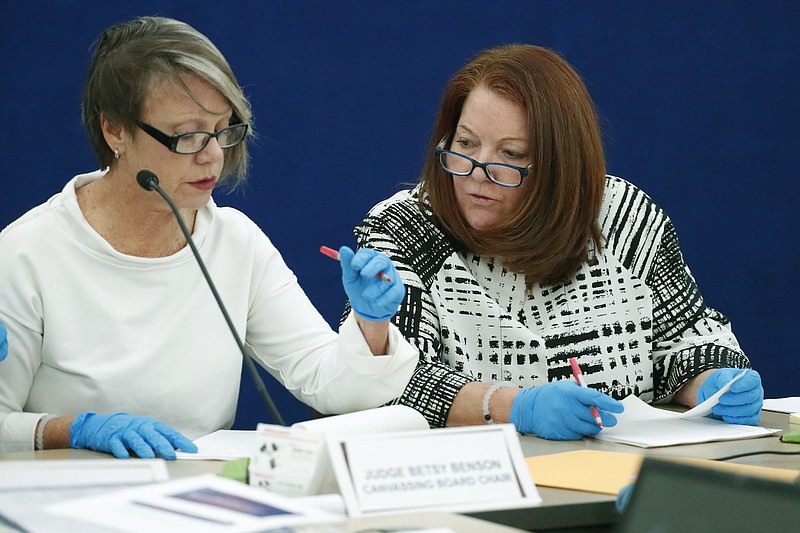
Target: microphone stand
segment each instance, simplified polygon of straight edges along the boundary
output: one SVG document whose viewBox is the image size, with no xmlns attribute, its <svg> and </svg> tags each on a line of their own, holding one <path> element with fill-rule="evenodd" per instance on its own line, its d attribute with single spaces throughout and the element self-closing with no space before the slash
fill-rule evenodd
<svg viewBox="0 0 800 533">
<path fill-rule="evenodd" d="M 245 366 L 249 372 L 263 401 L 273 420 L 283 426 L 287 426 L 277 407 L 269 394 L 252 358 L 245 350 L 244 346 L 214 285 L 204 263 L 182 218 L 176 206 L 169 196 L 159 187 L 157 177 L 150 171 L 142 170 L 137 175 L 137 182 L 145 189 L 157 192 L 170 206 L 206 280 L 242 355 Z"/>
</svg>

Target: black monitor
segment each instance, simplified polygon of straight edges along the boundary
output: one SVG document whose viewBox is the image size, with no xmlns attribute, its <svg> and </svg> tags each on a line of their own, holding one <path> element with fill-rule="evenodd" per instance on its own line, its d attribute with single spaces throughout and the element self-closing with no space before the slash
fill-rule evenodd
<svg viewBox="0 0 800 533">
<path fill-rule="evenodd" d="M 715 532 L 735 533 L 742 532 L 800 532 L 800 485 L 787 483 L 664 460 L 645 458 L 627 506 L 615 530 L 618 533 Z"/>
</svg>

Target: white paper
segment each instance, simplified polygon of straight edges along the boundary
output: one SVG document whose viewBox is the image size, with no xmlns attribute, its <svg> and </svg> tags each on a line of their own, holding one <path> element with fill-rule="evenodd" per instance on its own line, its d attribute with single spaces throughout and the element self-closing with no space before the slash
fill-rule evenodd
<svg viewBox="0 0 800 533">
<path fill-rule="evenodd" d="M 250 430 L 218 430 L 193 441 L 198 449 L 197 453 L 189 453 L 177 451 L 176 455 L 178 459 L 187 460 L 230 460 L 250 457 L 255 453 L 257 445 L 256 431 Z"/>
<path fill-rule="evenodd" d="M 778 412 L 789 414 L 800 412 L 800 396 L 791 397 L 772 399 L 765 399 L 763 405 L 763 410 Z"/>
<path fill-rule="evenodd" d="M 46 512 L 133 533 L 182 532 L 201 533 L 262 531 L 272 528 L 337 521 L 337 517 L 297 501 L 211 474 L 105 493 L 100 495 L 56 503 L 45 507 Z"/>
<path fill-rule="evenodd" d="M 428 429 L 427 420 L 417 411 L 407 406 L 393 405 L 345 414 L 325 417 L 293 424 L 291 429 L 314 431 L 328 435 L 339 434 L 350 435 L 391 431 Z M 177 459 L 185 460 L 228 460 L 251 457 L 255 455 L 259 442 L 257 432 L 253 430 L 219 430 L 192 441 L 198 446 L 198 453 L 176 452 Z"/>
<path fill-rule="evenodd" d="M 13 532 L 23 531 L 30 533 L 109 533 L 109 528 L 50 514 L 43 511 L 45 505 L 78 498 L 91 496 L 108 492 L 109 487 L 77 487 L 37 488 L 16 490 L 0 491 L 0 517 L 18 526 Z"/>
<path fill-rule="evenodd" d="M 778 432 L 778 430 L 760 427 L 726 423 L 722 421 L 704 417 L 680 418 L 673 418 L 644 421 L 638 421 L 632 424 L 624 424 L 604 429 L 594 438 L 646 448 L 752 438 L 766 436 Z"/>
<path fill-rule="evenodd" d="M 113 459 L 81 460 L 52 460 L 0 461 L 0 514 L 1 518 L 17 525 L 18 529 L 33 533 L 105 533 L 109 529 L 51 515 L 41 511 L 44 505 L 75 498 L 108 492 L 110 487 L 117 488 L 169 480 L 164 459 Z"/>
<path fill-rule="evenodd" d="M 731 385 L 746 373 L 742 372 L 736 376 L 711 397 L 691 410 L 680 413 L 652 407 L 633 394 L 620 401 L 625 408 L 624 412 L 616 415 L 618 425 L 604 428 L 595 438 L 644 448 L 729 440 L 745 439 L 770 435 L 778 432 L 779 430 L 747 425 L 731 424 L 707 417 L 714 405 L 718 404 L 720 396 L 729 389 Z"/>
<path fill-rule="evenodd" d="M 0 461 L 0 490 L 57 487 L 65 488 L 87 486 L 120 485 L 157 482 L 169 479 L 164 459 L 89 460 L 57 460 L 39 461 L 35 460 L 13 461 Z"/>
<path fill-rule="evenodd" d="M 326 417 L 293 424 L 291 428 L 320 432 L 329 436 L 336 435 L 347 435 L 370 434 L 394 431 L 400 431 L 428 429 L 429 425 L 423 415 L 414 409 L 404 405 L 392 405 L 378 408 L 365 410 L 341 415 Z"/>
<path fill-rule="evenodd" d="M 743 371 L 739 373 L 710 397 L 700 404 L 689 410 L 678 415 L 683 418 L 690 418 L 696 416 L 706 416 L 712 412 L 713 407 L 719 403 L 719 398 L 730 389 L 733 383 L 744 377 L 747 371 L 745 368 Z"/>
</svg>

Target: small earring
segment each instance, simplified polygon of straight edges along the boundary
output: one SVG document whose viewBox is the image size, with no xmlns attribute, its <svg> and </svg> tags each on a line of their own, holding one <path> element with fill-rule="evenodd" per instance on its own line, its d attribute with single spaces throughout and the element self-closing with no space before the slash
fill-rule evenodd
<svg viewBox="0 0 800 533">
<path fill-rule="evenodd" d="M 119 160 L 120 156 L 119 152 L 116 148 L 114 151 L 114 158 L 117 160 Z"/>
</svg>

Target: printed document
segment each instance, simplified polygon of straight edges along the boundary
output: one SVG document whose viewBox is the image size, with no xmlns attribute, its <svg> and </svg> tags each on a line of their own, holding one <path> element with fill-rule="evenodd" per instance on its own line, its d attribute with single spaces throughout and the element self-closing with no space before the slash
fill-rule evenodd
<svg viewBox="0 0 800 533">
<path fill-rule="evenodd" d="M 107 492 L 93 496 L 68 500 L 45 506 L 45 511 L 54 515 L 87 522 L 118 531 L 134 533 L 162 531 L 169 532 L 214 533 L 257 532 L 272 531 L 300 525 L 336 522 L 342 519 L 301 502 L 211 474 Z"/>
<path fill-rule="evenodd" d="M 651 406 L 634 395 L 629 396 L 621 401 L 625 408 L 624 412 L 616 415 L 617 426 L 605 428 L 593 438 L 646 448 L 717 441 L 744 439 L 770 435 L 780 431 L 758 426 L 731 424 L 707 417 L 713 408 L 719 401 L 719 397 L 726 392 L 734 382 L 744 376 L 744 371 L 730 381 L 715 394 L 699 405 L 683 413 L 668 411 Z"/>
</svg>

